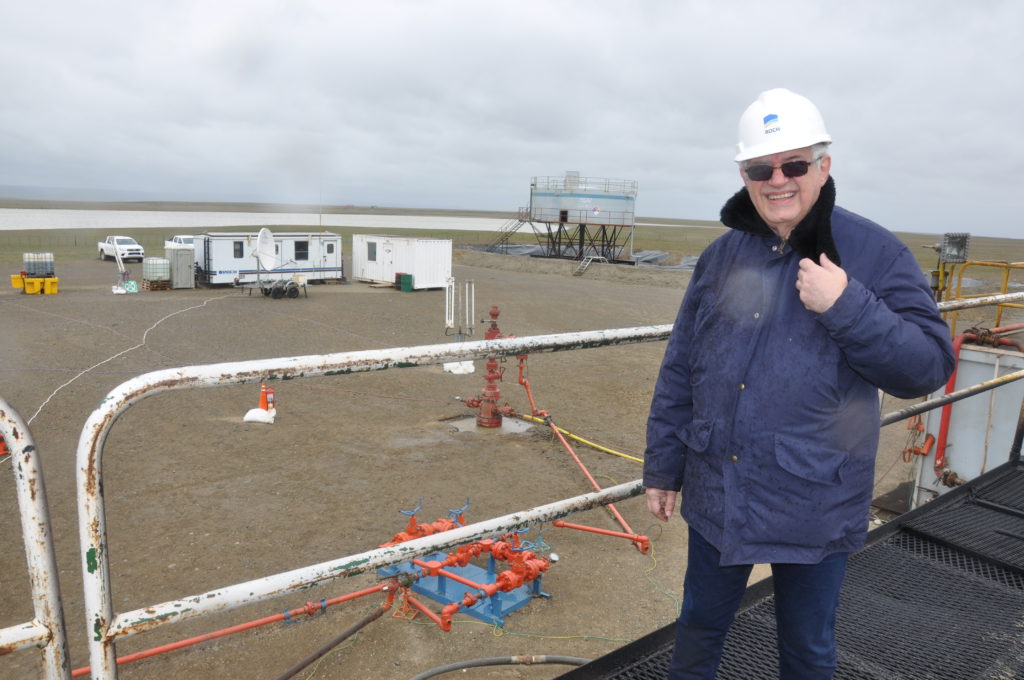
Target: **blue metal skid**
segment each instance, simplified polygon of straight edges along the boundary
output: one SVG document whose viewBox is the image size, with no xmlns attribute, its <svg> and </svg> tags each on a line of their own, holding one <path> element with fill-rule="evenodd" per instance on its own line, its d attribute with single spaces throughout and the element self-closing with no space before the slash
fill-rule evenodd
<svg viewBox="0 0 1024 680">
<path fill-rule="evenodd" d="M 460 611 L 487 623 L 502 626 L 506 615 L 523 607 L 535 597 L 552 597 L 541 590 L 541 576 L 529 583 L 507 592 L 500 591 L 489 597 L 480 599 L 473 607 L 460 609 Z M 420 576 L 411 587 L 414 592 L 432 599 L 442 604 L 460 603 L 467 592 L 472 592 L 469 587 L 441 575 L 435 576 Z M 486 569 L 472 564 L 461 567 L 444 567 L 449 571 L 476 583 L 492 585 L 496 578 L 496 561 L 489 555 Z M 420 574 L 422 570 L 409 562 L 381 568 L 376 572 L 383 577 L 392 577 L 401 573 Z M 447 556 L 444 552 L 423 557 L 424 561 L 443 562 Z"/>
</svg>

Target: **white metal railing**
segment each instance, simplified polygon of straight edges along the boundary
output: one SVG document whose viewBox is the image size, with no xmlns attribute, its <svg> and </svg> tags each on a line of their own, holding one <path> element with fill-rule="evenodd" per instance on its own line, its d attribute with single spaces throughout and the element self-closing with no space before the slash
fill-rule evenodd
<svg viewBox="0 0 1024 680">
<path fill-rule="evenodd" d="M 82 563 L 85 611 L 92 679 L 117 678 L 115 639 L 168 624 L 273 598 L 346 576 L 401 562 L 418 556 L 560 517 L 643 493 L 640 480 L 608 489 L 390 547 L 325 562 L 201 594 L 118 614 L 113 611 L 101 476 L 103 445 L 113 423 L 129 407 L 142 399 L 169 390 L 242 384 L 271 379 L 294 379 L 472 360 L 490 357 L 560 351 L 667 339 L 671 325 L 652 326 L 376 350 L 194 366 L 156 371 L 133 378 L 110 391 L 87 420 L 80 437 L 77 454 L 78 513 Z"/>
<path fill-rule="evenodd" d="M 10 463 L 14 476 L 33 603 L 34 620 L 0 629 L 0 655 L 34 647 L 40 648 L 42 671 L 47 679 L 71 678 L 65 624 L 43 475 L 38 451 L 26 423 L 7 401 L 0 397 L 0 432 L 11 455 Z"/>
<path fill-rule="evenodd" d="M 535 191 L 574 192 L 578 191 L 595 192 L 618 196 L 635 197 L 638 191 L 638 183 L 634 180 L 628 180 L 570 176 L 541 176 L 532 178 L 531 189 Z"/>
<path fill-rule="evenodd" d="M 577 224 L 625 226 L 634 226 L 635 219 L 633 211 L 618 211 L 602 210 L 598 212 L 585 209 L 570 209 L 548 208 L 533 206 L 528 219 L 536 222 Z"/>
</svg>

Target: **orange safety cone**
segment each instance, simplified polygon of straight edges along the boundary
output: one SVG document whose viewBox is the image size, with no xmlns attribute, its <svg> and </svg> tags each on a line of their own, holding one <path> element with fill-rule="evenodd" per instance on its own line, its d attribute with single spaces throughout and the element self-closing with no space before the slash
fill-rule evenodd
<svg viewBox="0 0 1024 680">
<path fill-rule="evenodd" d="M 250 409 L 243 418 L 243 422 L 253 422 L 269 424 L 273 424 L 275 419 L 276 412 L 275 407 L 275 396 L 274 389 L 261 382 L 259 404 L 258 408 Z"/>
</svg>

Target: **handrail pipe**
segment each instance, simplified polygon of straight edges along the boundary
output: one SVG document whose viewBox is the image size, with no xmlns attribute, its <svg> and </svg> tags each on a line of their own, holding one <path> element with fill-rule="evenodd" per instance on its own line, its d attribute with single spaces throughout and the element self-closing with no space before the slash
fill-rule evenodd
<svg viewBox="0 0 1024 680">
<path fill-rule="evenodd" d="M 671 324 L 631 328 L 588 331 L 523 337 L 246 361 L 165 369 L 135 377 L 112 389 L 88 418 L 80 436 L 76 457 L 79 525 L 85 609 L 92 678 L 114 680 L 117 676 L 115 639 L 202 614 L 226 610 L 278 596 L 338 578 L 397 563 L 449 547 L 560 518 L 575 512 L 643 493 L 640 480 L 606 490 L 390 547 L 302 568 L 199 595 L 116 615 L 113 610 L 101 479 L 103 445 L 114 422 L 130 406 L 147 397 L 170 390 L 243 384 L 273 380 L 338 375 L 531 353 L 551 352 L 664 340 L 671 331 Z"/>
<path fill-rule="evenodd" d="M 15 484 L 31 590 L 34 620 L 0 629 L 0 655 L 33 647 L 40 648 L 42 670 L 45 678 L 70 678 L 69 657 L 62 601 L 43 473 L 39 453 L 27 424 L 13 407 L 0 396 L 0 434 L 11 456 L 10 464 L 15 477 Z"/>
</svg>

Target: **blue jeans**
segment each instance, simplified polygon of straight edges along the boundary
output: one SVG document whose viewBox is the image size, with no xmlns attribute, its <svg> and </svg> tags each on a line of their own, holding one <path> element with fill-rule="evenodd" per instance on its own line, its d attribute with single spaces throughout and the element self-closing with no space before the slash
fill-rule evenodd
<svg viewBox="0 0 1024 680">
<path fill-rule="evenodd" d="M 836 668 L 835 621 L 840 589 L 845 572 L 848 553 L 833 553 L 817 564 L 772 564 L 778 637 L 777 642 L 781 680 L 830 680 Z M 677 621 L 676 640 L 667 680 L 714 680 L 727 633 L 742 600 L 752 565 L 719 566 L 720 552 L 691 528 L 682 609 Z"/>
</svg>

